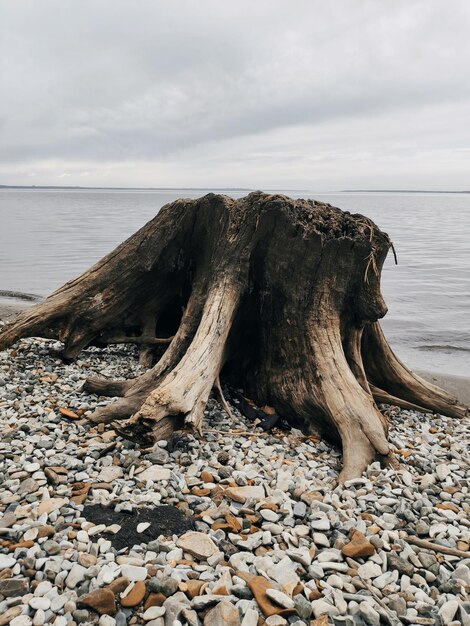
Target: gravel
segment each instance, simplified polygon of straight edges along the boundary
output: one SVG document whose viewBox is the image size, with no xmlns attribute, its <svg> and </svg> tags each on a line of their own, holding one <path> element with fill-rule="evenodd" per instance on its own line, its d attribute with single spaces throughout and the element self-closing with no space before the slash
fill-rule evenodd
<svg viewBox="0 0 470 626">
<path fill-rule="evenodd" d="M 394 470 L 374 462 L 362 477 L 338 487 L 341 453 L 326 442 L 302 436 L 299 431 L 267 433 L 253 427 L 232 405 L 233 422 L 213 398 L 206 409 L 203 437 L 186 435 L 176 443 L 163 441 L 146 451 L 119 437 L 110 427 L 96 426 L 86 421 L 86 412 L 110 401 L 80 391 L 89 374 L 126 379 L 142 373 L 134 347 L 124 346 L 85 350 L 74 363 L 66 364 L 60 359 L 61 343 L 30 338 L 0 355 L 0 416 L 2 436 L 0 444 L 0 624 L 66 625 L 95 624 L 106 626 L 147 623 L 156 626 L 230 623 L 255 626 L 263 610 L 266 624 L 330 624 L 352 626 L 389 624 L 470 626 L 470 567 L 469 418 L 461 421 L 386 407 L 391 426 L 389 438 L 399 464 Z M 152 522 L 151 510 L 162 504 L 182 514 L 189 523 L 163 536 Z M 411 542 L 417 537 L 461 552 L 458 557 L 416 546 Z M 137 598 L 137 606 L 121 606 L 120 597 Z M 98 510 L 107 512 L 98 521 L 93 512 Z"/>
</svg>

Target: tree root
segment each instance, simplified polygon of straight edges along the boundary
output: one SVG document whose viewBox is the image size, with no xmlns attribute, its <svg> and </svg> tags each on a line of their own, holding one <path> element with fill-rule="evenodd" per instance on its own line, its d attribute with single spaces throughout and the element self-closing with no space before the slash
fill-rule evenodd
<svg viewBox="0 0 470 626">
<path fill-rule="evenodd" d="M 90 421 L 112 424 L 120 434 L 146 447 L 161 439 L 168 439 L 175 430 L 190 429 L 200 432 L 207 400 L 214 386 L 230 419 L 232 414 L 222 392 L 219 375 L 222 369 L 235 388 L 243 388 L 260 406 L 269 405 L 281 416 L 307 433 L 316 433 L 342 445 L 344 461 L 340 481 L 358 477 L 376 457 L 388 457 L 387 422 L 375 402 L 389 402 L 410 410 L 433 411 L 453 417 L 463 417 L 467 409 L 454 398 L 410 372 L 391 351 L 378 323 L 387 310 L 380 291 L 380 272 L 391 243 L 389 237 L 363 216 L 347 214 L 329 205 L 257 192 L 238 200 L 211 194 L 197 200 L 180 200 L 166 207 L 150 222 L 84 274 L 60 288 L 42 303 L 24 312 L 0 333 L 0 350 L 29 335 L 62 340 L 65 358 L 74 358 L 85 346 L 132 342 L 140 347 L 140 362 L 150 369 L 129 382 L 88 378 L 83 390 L 97 395 L 118 397 L 89 416 Z M 154 352 L 157 347 L 165 350 L 153 367 Z"/>
<path fill-rule="evenodd" d="M 362 351 L 368 379 L 373 385 L 394 397 L 407 402 L 415 406 L 413 410 L 417 410 L 440 413 L 449 417 L 462 418 L 467 414 L 468 408 L 446 392 L 438 387 L 426 381 L 409 370 L 395 355 L 387 342 L 380 325 L 376 322 L 367 326 L 364 330 Z"/>
<path fill-rule="evenodd" d="M 224 409 L 230 419 L 233 420 L 233 415 L 231 410 L 224 396 L 220 381 L 220 376 L 218 375 L 215 382 L 215 385 L 214 385 L 217 390 L 222 408 Z"/>
</svg>

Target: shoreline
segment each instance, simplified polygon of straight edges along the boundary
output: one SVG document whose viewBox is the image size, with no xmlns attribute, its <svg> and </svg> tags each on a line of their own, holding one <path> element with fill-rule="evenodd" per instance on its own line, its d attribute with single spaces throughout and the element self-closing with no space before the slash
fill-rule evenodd
<svg viewBox="0 0 470 626">
<path fill-rule="evenodd" d="M 470 407 L 470 378 L 467 377 L 426 370 L 418 369 L 414 372 L 429 382 L 430 382 L 443 389 L 455 397 L 461 402 Z M 32 306 L 29 302 L 19 302 L 13 299 L 12 302 L 0 301 L 0 321 L 7 321 L 17 314 Z"/>
</svg>

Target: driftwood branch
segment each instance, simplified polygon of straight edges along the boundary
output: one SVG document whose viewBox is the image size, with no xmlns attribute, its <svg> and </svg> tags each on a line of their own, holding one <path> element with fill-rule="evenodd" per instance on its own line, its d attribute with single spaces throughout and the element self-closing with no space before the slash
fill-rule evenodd
<svg viewBox="0 0 470 626">
<path fill-rule="evenodd" d="M 465 551 L 459 550 L 455 548 L 444 546 L 434 543 L 430 541 L 407 535 L 405 541 L 413 545 L 436 552 L 448 555 L 455 556 L 465 559 L 470 558 L 470 551 Z"/>
</svg>

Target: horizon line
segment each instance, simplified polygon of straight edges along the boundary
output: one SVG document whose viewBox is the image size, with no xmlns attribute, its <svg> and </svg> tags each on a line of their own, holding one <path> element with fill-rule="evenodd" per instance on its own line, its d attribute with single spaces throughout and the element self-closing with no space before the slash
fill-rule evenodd
<svg viewBox="0 0 470 626">
<path fill-rule="evenodd" d="M 99 186 L 59 185 L 8 185 L 0 184 L 0 189 L 28 189 L 45 190 L 49 189 L 64 190 L 101 190 L 146 191 L 187 191 L 191 190 L 200 191 L 244 191 L 251 192 L 259 189 L 252 187 L 244 187 L 222 186 L 214 187 L 210 186 L 194 187 L 133 187 L 121 186 L 103 187 Z M 323 191 L 304 188 L 276 188 L 264 187 L 270 191 L 279 191 L 312 192 L 321 194 L 342 193 L 432 193 L 469 194 L 470 190 L 414 189 L 349 189 L 329 190 Z"/>
</svg>

